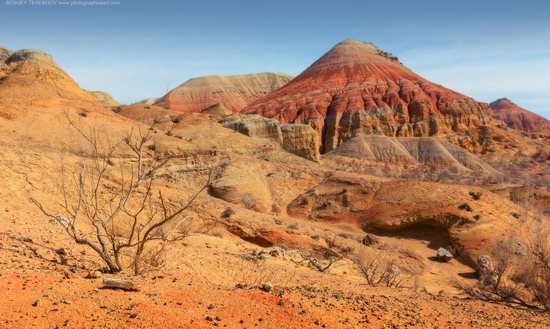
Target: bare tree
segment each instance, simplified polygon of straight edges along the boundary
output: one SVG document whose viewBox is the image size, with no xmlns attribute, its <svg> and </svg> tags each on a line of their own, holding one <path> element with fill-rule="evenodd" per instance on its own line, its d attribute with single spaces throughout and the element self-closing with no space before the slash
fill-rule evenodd
<svg viewBox="0 0 550 329">
<path fill-rule="evenodd" d="M 461 282 L 457 282 L 458 287 L 471 296 L 482 300 L 517 305 L 524 307 L 550 311 L 550 231 L 544 227 L 543 223 L 535 219 L 533 223 L 527 225 L 526 234 L 520 234 L 517 240 L 518 234 L 511 234 L 505 239 L 496 245 L 491 256 L 479 256 L 477 269 L 479 278 L 475 285 L 469 285 Z"/>
<path fill-rule="evenodd" d="M 66 232 L 76 243 L 88 246 L 96 252 L 106 265 L 110 273 L 117 273 L 130 266 L 135 276 L 143 272 L 147 260 L 152 261 L 154 266 L 162 263 L 161 256 L 164 252 L 167 243 L 184 238 L 186 230 L 182 230 L 183 223 L 190 218 L 186 215 L 197 198 L 206 188 L 210 181 L 211 171 L 208 172 L 208 181 L 186 201 L 180 204 L 169 202 L 160 191 L 155 189 L 155 179 L 159 176 L 159 172 L 171 160 L 157 155 L 151 143 L 154 128 L 150 127 L 145 132 L 140 129 L 135 133 L 131 131 L 114 145 L 107 136 L 92 128 L 88 134 L 69 121 L 84 139 L 91 150 L 91 154 L 79 163 L 71 182 L 67 184 L 64 172 L 61 181 L 61 207 L 65 214 L 51 213 L 38 201 L 31 199 L 46 216 L 63 227 Z M 125 151 L 131 153 L 129 158 L 119 159 L 119 164 L 115 165 L 115 154 Z M 129 262 L 125 262 L 122 258 L 129 258 Z M 154 155 L 147 156 L 148 152 Z"/>
</svg>

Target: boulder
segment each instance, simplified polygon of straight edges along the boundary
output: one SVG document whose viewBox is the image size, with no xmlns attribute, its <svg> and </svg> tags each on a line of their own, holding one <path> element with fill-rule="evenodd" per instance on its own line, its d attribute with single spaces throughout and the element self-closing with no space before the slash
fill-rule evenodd
<svg viewBox="0 0 550 329">
<path fill-rule="evenodd" d="M 140 289 L 138 285 L 131 281 L 126 279 L 106 278 L 103 279 L 103 284 L 102 288 L 107 289 L 115 289 L 127 291 L 139 291 Z"/>
<path fill-rule="evenodd" d="M 241 204 L 247 208 L 253 210 L 266 213 L 272 211 L 272 203 L 271 194 L 263 173 L 261 170 L 249 166 L 245 167 L 228 166 L 218 178 L 211 183 L 211 192 L 213 196 L 234 204 Z"/>
<path fill-rule="evenodd" d="M 375 245 L 379 243 L 379 238 L 369 233 L 362 238 L 361 243 L 366 246 L 371 246 Z"/>
<path fill-rule="evenodd" d="M 437 249 L 436 258 L 439 262 L 449 262 L 453 257 L 453 255 L 446 249 L 441 247 Z"/>
</svg>

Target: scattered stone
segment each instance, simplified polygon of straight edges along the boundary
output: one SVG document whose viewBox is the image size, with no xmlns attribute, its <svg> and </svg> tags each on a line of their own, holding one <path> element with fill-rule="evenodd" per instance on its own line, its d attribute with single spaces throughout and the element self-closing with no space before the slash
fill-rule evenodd
<svg viewBox="0 0 550 329">
<path fill-rule="evenodd" d="M 271 283 L 267 282 L 265 283 L 264 283 L 260 286 L 260 290 L 264 291 L 265 292 L 271 292 L 273 289 L 273 285 Z"/>
<path fill-rule="evenodd" d="M 215 305 L 213 304 L 209 304 L 207 308 L 210 310 L 215 308 Z"/>
<path fill-rule="evenodd" d="M 36 300 L 32 305 L 33 307 L 37 307 L 41 305 L 41 300 Z"/>
<path fill-rule="evenodd" d="M 272 249 L 269 253 L 272 257 L 279 257 L 281 254 L 280 250 L 276 248 Z"/>
<path fill-rule="evenodd" d="M 361 241 L 363 245 L 370 246 L 371 246 L 375 245 L 379 243 L 379 238 L 369 233 L 363 237 Z"/>
<path fill-rule="evenodd" d="M 66 256 L 71 254 L 71 250 L 66 248 L 60 248 L 56 250 L 56 253 L 63 256 Z"/>
<path fill-rule="evenodd" d="M 137 318 L 138 314 L 139 313 L 133 313 L 128 317 L 132 319 Z"/>
<path fill-rule="evenodd" d="M 453 256 L 447 249 L 443 248 L 438 248 L 437 250 L 436 259 L 441 262 L 443 262 L 445 263 L 450 261 L 453 257 Z"/>
<path fill-rule="evenodd" d="M 103 280 L 103 284 L 102 288 L 107 289 L 118 289 L 128 291 L 139 291 L 139 287 L 131 281 L 126 279 L 104 278 Z"/>
<path fill-rule="evenodd" d="M 208 315 L 205 317 L 205 320 L 210 321 L 214 321 L 214 318 L 212 316 Z"/>
<path fill-rule="evenodd" d="M 102 273 L 99 271 L 89 271 L 85 277 L 87 279 L 97 279 L 102 277 Z"/>
</svg>

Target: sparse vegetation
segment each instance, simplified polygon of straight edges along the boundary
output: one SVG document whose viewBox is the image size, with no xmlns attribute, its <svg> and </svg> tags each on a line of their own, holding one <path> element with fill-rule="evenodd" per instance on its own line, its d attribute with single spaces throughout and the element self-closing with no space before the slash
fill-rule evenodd
<svg viewBox="0 0 550 329">
<path fill-rule="evenodd" d="M 480 192 L 476 192 L 473 191 L 469 192 L 469 194 L 472 198 L 474 200 L 480 200 L 482 195 L 482 193 Z"/>
<path fill-rule="evenodd" d="M 403 275 L 400 268 L 398 267 L 396 263 L 388 253 L 380 250 L 375 251 L 363 250 L 364 251 L 354 257 L 354 261 L 363 276 L 369 285 L 374 286 L 381 286 L 398 288 L 404 286 L 412 277 Z"/>
<path fill-rule="evenodd" d="M 221 218 L 226 220 L 230 220 L 233 215 L 235 214 L 235 210 L 233 208 L 229 207 L 222 212 Z"/>
<path fill-rule="evenodd" d="M 539 221 L 534 228 L 527 229 L 527 235 L 520 240 L 515 239 L 513 235 L 497 244 L 493 251 L 492 256 L 481 256 L 478 260 L 478 282 L 473 286 L 458 282 L 458 286 L 465 292 L 471 296 L 482 300 L 517 305 L 530 308 L 537 308 L 550 312 L 550 230 L 546 228 Z"/>
<path fill-rule="evenodd" d="M 472 212 L 473 210 L 473 209 L 468 203 L 464 203 L 458 206 L 458 208 L 462 210 L 469 211 L 467 212 Z"/>
<path fill-rule="evenodd" d="M 300 250 L 299 254 L 303 261 L 301 262 L 303 263 L 305 262 L 308 266 L 322 273 L 326 273 L 337 263 L 343 259 L 343 256 L 338 253 L 330 249 L 326 249 L 321 252 L 316 252 L 312 250 Z"/>
<path fill-rule="evenodd" d="M 61 183 L 61 206 L 64 214 L 48 211 L 38 200 L 32 200 L 47 217 L 61 226 L 76 243 L 88 246 L 100 256 L 110 273 L 117 273 L 130 266 L 135 276 L 151 268 L 162 266 L 167 243 L 182 239 L 186 236 L 187 231 L 181 229 L 187 218 L 186 213 L 192 206 L 195 200 L 206 188 L 206 184 L 182 204 L 174 204 L 164 197 L 161 190 L 155 190 L 154 182 L 159 172 L 169 161 L 156 155 L 149 157 L 144 152 L 151 140 L 151 129 L 135 134 L 131 132 L 114 144 L 104 135 L 95 130 L 85 133 L 71 123 L 84 139 L 90 150 L 90 156 L 79 163 L 72 181 L 68 182 L 66 176 L 62 172 Z M 129 164 L 119 163 L 119 166 L 111 166 L 115 153 L 130 150 Z"/>
</svg>

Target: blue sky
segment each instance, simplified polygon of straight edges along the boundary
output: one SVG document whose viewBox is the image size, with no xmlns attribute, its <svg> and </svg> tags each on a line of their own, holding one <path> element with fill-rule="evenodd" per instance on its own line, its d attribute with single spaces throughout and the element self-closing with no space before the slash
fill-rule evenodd
<svg viewBox="0 0 550 329">
<path fill-rule="evenodd" d="M 550 1 L 489 1 L 383 1 L 377 0 L 289 1 L 235 0 L 155 1 L 121 0 L 119 5 L 73 6 L 49 3 L 18 5 L 13 0 L 0 0 L 0 44 L 10 49 L 37 48 L 52 53 L 57 62 L 86 89 L 108 91 L 120 102 L 132 102 L 145 98 L 160 96 L 191 77 L 214 74 L 239 74 L 270 71 L 296 75 L 339 41 L 349 38 L 373 42 L 383 49 L 394 53 L 409 67 L 424 77 L 482 101 L 489 102 L 500 97 L 507 97 L 526 108 L 550 118 Z"/>
</svg>

